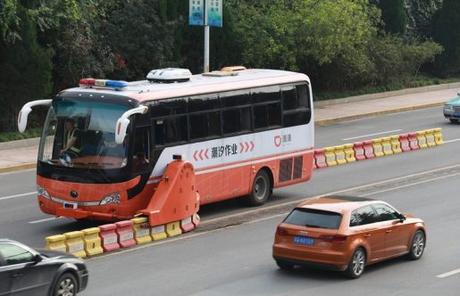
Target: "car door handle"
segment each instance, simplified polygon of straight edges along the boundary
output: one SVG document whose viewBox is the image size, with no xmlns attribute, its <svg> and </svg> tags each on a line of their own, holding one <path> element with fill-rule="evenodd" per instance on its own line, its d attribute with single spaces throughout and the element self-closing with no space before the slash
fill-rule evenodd
<svg viewBox="0 0 460 296">
<path fill-rule="evenodd" d="M 16 274 L 12 274 L 11 277 L 13 278 L 17 278 L 23 276 L 23 274 L 21 273 L 14 273 Z"/>
<path fill-rule="evenodd" d="M 367 237 L 371 237 L 371 234 L 364 234 L 364 237 L 369 238 Z"/>
<path fill-rule="evenodd" d="M 384 232 L 388 233 L 391 233 L 392 231 L 393 230 L 389 229 Z"/>
</svg>

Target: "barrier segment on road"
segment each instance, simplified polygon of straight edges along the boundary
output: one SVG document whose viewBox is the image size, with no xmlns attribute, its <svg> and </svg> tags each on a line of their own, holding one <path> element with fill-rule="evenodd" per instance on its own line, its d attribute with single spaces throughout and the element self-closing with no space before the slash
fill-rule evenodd
<svg viewBox="0 0 460 296">
<path fill-rule="evenodd" d="M 84 237 L 83 236 L 84 244 L 84 248 L 87 255 L 90 256 L 98 255 L 103 253 L 102 242 L 102 241 L 99 235 L 100 231 L 101 230 L 97 227 L 92 227 L 94 228 L 90 228 L 82 230 Z"/>
<path fill-rule="evenodd" d="M 65 252 L 67 251 L 66 240 L 66 239 L 65 235 L 60 234 L 62 235 L 57 235 L 49 236 L 45 238 L 46 244 L 46 249 L 51 250 Z"/>
<path fill-rule="evenodd" d="M 336 146 L 316 149 L 314 153 L 315 163 L 315 168 L 329 167 L 357 161 L 392 155 L 419 149 L 433 147 L 444 144 L 441 128 L 435 128 L 421 131 L 375 139 L 362 142 L 351 143 L 340 146 Z"/>
<path fill-rule="evenodd" d="M 154 241 L 162 240 L 167 238 L 168 236 L 166 232 L 166 226 L 164 225 L 159 225 L 161 226 L 156 226 L 151 228 L 151 236 Z"/>
<path fill-rule="evenodd" d="M 147 217 L 138 217 L 138 218 L 131 219 L 132 223 L 133 221 L 134 237 L 137 244 L 143 244 L 148 243 L 152 241 L 151 233 L 150 232 L 150 228 Z"/>
<path fill-rule="evenodd" d="M 117 227 L 116 231 L 118 235 L 118 241 L 119 245 L 123 248 L 127 248 L 136 245 L 136 241 L 134 240 L 134 236 L 133 223 L 131 220 L 128 220 L 124 221 L 116 222 L 115 224 Z"/>
<path fill-rule="evenodd" d="M 121 248 L 118 242 L 118 235 L 116 231 L 117 227 L 115 224 L 105 224 L 107 225 L 103 225 L 99 226 L 101 239 L 102 239 L 102 247 L 105 253 L 106 252 L 110 252 Z"/>
<path fill-rule="evenodd" d="M 67 252 L 73 254 L 73 255 L 81 258 L 85 258 L 87 255 L 84 248 L 84 243 L 83 239 L 84 235 L 82 231 L 72 231 L 74 232 L 69 232 L 64 234 L 66 238 L 66 240 Z"/>
</svg>

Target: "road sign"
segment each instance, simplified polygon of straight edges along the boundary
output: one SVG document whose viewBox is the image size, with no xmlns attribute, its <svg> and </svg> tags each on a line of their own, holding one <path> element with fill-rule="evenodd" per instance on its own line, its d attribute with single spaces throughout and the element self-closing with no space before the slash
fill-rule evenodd
<svg viewBox="0 0 460 296">
<path fill-rule="evenodd" d="M 223 5 L 223 0 L 206 0 L 207 20 L 207 24 L 208 26 L 221 27 L 223 26 L 223 10 L 222 3 Z"/>
<path fill-rule="evenodd" d="M 189 24 L 192 25 L 202 26 L 205 25 L 204 8 L 205 0 L 190 0 L 189 3 Z"/>
</svg>

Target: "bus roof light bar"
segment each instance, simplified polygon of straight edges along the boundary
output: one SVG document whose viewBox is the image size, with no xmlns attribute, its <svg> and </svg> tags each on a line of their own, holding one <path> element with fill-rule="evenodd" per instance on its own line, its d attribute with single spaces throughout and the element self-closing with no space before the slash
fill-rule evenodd
<svg viewBox="0 0 460 296">
<path fill-rule="evenodd" d="M 20 133 L 24 132 L 27 126 L 28 116 L 32 110 L 32 107 L 39 106 L 48 106 L 50 105 L 52 101 L 51 99 L 46 99 L 48 100 L 37 100 L 26 103 L 21 109 L 18 116 L 18 129 Z"/>
<path fill-rule="evenodd" d="M 129 118 L 131 115 L 138 114 L 143 114 L 147 113 L 149 107 L 145 106 L 140 106 L 129 110 L 122 114 L 122 115 L 117 121 L 115 133 L 115 142 L 118 144 L 122 144 L 126 136 L 126 131 L 128 126 L 130 122 Z"/>
</svg>

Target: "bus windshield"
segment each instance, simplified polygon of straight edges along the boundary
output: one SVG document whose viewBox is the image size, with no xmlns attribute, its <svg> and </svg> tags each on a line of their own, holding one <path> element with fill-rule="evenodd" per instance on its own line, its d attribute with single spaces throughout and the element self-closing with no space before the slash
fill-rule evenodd
<svg viewBox="0 0 460 296">
<path fill-rule="evenodd" d="M 120 144 L 116 144 L 115 139 L 115 127 L 117 119 L 130 108 L 125 105 L 116 104 L 97 101 L 86 101 L 74 100 L 66 98 L 65 100 L 55 100 L 49 110 L 40 144 L 39 157 L 39 161 L 45 162 L 51 165 L 80 168 L 111 169 L 124 167 L 127 163 L 127 143 Z"/>
</svg>

